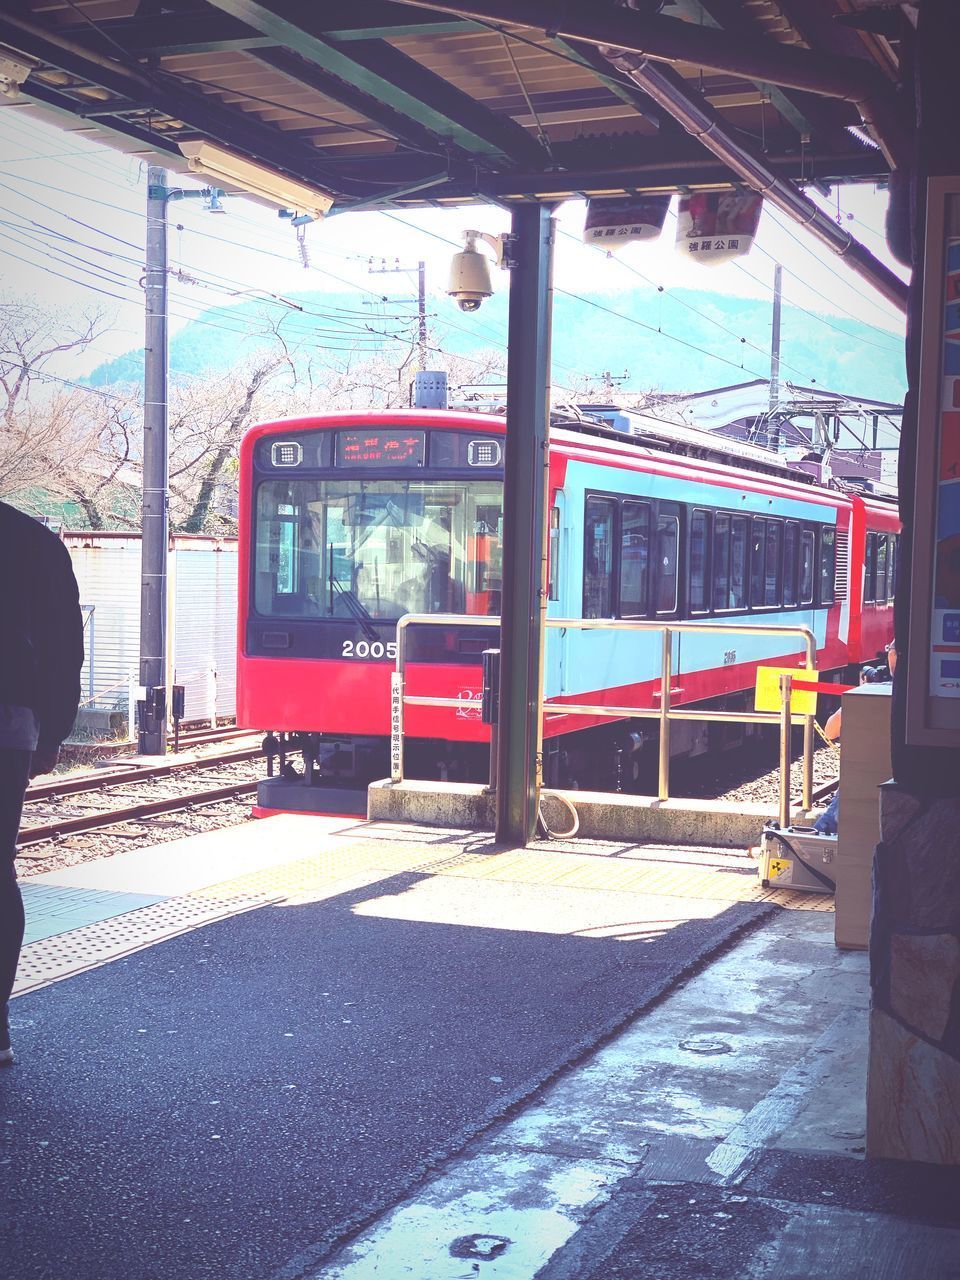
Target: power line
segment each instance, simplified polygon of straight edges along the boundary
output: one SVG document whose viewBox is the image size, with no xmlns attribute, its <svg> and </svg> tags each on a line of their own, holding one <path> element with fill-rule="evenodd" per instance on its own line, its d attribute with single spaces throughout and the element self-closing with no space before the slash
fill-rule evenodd
<svg viewBox="0 0 960 1280">
<path fill-rule="evenodd" d="M 752 376 L 762 378 L 767 375 L 757 374 L 747 368 L 742 363 L 738 365 L 733 361 L 693 344 L 637 319 L 567 290 L 554 287 L 554 292 L 593 307 L 690 349 L 710 358 L 752 374 Z M 432 236 L 456 247 L 456 243 L 434 232 L 427 232 L 424 228 L 424 233 Z M 386 215 L 406 226 L 412 226 L 393 215 Z"/>
<path fill-rule="evenodd" d="M 620 258 L 612 258 L 619 267 L 630 272 L 697 316 L 701 319 L 713 325 L 734 338 L 741 344 L 746 345 L 765 357 L 769 355 L 769 350 L 761 347 L 732 330 L 721 322 L 674 293 L 669 289 L 657 283 L 634 266 Z M 792 370 L 801 376 L 809 378 L 811 376 L 781 360 L 782 367 Z M 580 245 L 579 239 L 570 232 L 562 231 L 562 235 Z M 602 254 L 607 256 L 599 246 L 581 246 Z"/>
</svg>

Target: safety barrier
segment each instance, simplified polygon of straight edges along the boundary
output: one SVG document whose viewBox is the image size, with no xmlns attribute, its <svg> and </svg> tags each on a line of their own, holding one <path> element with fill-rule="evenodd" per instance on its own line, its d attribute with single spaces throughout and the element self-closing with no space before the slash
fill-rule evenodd
<svg viewBox="0 0 960 1280">
<path fill-rule="evenodd" d="M 542 715 L 586 715 L 596 717 L 656 719 L 659 723 L 658 799 L 669 800 L 670 726 L 674 720 L 781 725 L 780 817 L 782 825 L 789 825 L 789 729 L 794 724 L 804 725 L 802 800 L 804 809 L 812 807 L 814 716 L 793 714 L 790 709 L 790 683 L 781 681 L 781 712 L 733 711 L 671 707 L 672 681 L 672 636 L 687 633 L 765 637 L 798 637 L 804 642 L 806 671 L 816 670 L 816 640 L 811 630 L 804 626 L 763 626 L 747 624 L 679 622 L 663 623 L 647 621 L 547 617 L 546 626 L 551 629 L 612 630 L 659 633 L 662 638 L 659 707 L 651 708 L 571 703 L 543 702 Z M 406 705 L 459 708 L 463 702 L 456 698 L 406 694 L 407 632 L 412 625 L 500 627 L 500 617 L 447 614 L 407 614 L 397 624 L 397 657 L 391 685 L 391 778 L 394 783 L 403 781 L 403 743 Z"/>
</svg>

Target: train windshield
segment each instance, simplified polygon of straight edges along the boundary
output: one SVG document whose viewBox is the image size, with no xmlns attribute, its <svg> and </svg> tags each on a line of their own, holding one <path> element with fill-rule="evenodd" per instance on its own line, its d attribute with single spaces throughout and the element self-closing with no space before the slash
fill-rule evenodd
<svg viewBox="0 0 960 1280">
<path fill-rule="evenodd" d="M 501 598 L 502 481 L 490 479 L 473 481 L 417 480 L 298 479 L 265 481 L 258 490 L 254 596 L 257 613 L 267 616 L 333 617 L 360 621 L 396 619 L 406 613 L 500 614 Z"/>
</svg>

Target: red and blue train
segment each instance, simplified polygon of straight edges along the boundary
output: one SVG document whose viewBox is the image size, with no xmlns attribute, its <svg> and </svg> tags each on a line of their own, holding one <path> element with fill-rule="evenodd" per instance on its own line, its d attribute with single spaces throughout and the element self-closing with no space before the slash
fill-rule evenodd
<svg viewBox="0 0 960 1280">
<path fill-rule="evenodd" d="M 389 775 L 390 676 L 396 662 L 396 621 L 406 613 L 499 614 L 505 421 L 490 414 L 429 410 L 340 413 L 264 423 L 246 433 L 240 455 L 238 725 L 265 731 L 271 776 L 260 785 L 259 809 L 362 811 L 367 781 Z M 818 670 L 854 680 L 857 667 L 880 659 L 891 636 L 899 526 L 895 503 L 869 494 L 815 484 L 774 454 L 708 433 L 646 421 L 637 435 L 569 414 L 551 427 L 548 524 L 548 613 L 554 616 L 809 626 L 816 638 Z M 404 759 L 409 776 L 481 780 L 487 778 L 489 729 L 480 719 L 481 651 L 496 645 L 495 628 L 464 625 L 412 627 L 408 642 L 407 693 L 457 698 L 457 708 L 408 707 Z M 544 701 L 654 707 L 660 690 L 660 633 L 569 629 L 547 630 Z M 673 636 L 673 704 L 733 708 L 752 700 L 757 665 L 796 663 L 800 647 L 780 637 L 692 633 Z M 623 754 L 649 741 L 651 721 L 595 720 L 553 713 L 544 720 L 544 770 L 550 786 L 624 786 Z M 675 724 L 671 750 L 692 755 L 719 745 L 731 726 L 681 721 Z"/>
</svg>

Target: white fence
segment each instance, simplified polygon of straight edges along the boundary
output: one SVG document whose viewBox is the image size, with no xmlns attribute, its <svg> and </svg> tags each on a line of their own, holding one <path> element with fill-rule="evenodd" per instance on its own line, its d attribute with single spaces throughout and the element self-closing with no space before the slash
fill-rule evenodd
<svg viewBox="0 0 960 1280">
<path fill-rule="evenodd" d="M 237 540 L 179 535 L 172 537 L 168 561 L 168 593 L 170 624 L 167 639 L 167 660 L 172 682 L 185 685 L 185 719 L 194 720 L 234 717 L 236 701 Z M 85 632 L 86 658 L 82 678 L 84 705 L 96 711 L 127 711 L 131 682 L 138 683 L 140 604 L 140 536 L 108 533 L 66 533 L 63 538 L 72 559 L 86 621 Z"/>
</svg>

